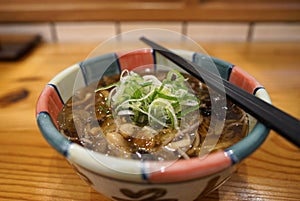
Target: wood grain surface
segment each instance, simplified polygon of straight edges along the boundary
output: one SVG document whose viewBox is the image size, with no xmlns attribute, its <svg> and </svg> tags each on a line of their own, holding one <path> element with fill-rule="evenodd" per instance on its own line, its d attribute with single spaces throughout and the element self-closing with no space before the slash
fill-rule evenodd
<svg viewBox="0 0 300 201">
<path fill-rule="evenodd" d="M 65 68 L 86 58 L 89 53 L 95 48 L 97 44 L 42 44 L 26 58 L 17 62 L 0 62 L 0 174 L 0 201 L 28 200 L 33 201 L 105 201 L 109 200 L 89 187 L 74 171 L 64 158 L 49 146 L 43 138 L 37 127 L 35 117 L 35 106 L 39 95 L 44 86 L 52 77 Z M 202 200 L 206 201 L 219 201 L 239 200 L 260 201 L 292 201 L 300 200 L 300 150 L 272 131 L 270 135 L 260 149 L 243 161 L 238 170 L 224 185 Z M 211 55 L 229 61 L 243 68 L 258 79 L 270 93 L 273 104 L 300 119 L 300 43 L 204 43 L 203 47 Z"/>
<path fill-rule="evenodd" d="M 241 1 L 235 0 L 147 0 L 112 0 L 108 1 L 104 0 L 45 0 L 41 1 L 37 0 L 0 0 L 0 22 L 46 22 L 69 21 L 192 21 L 247 22 L 299 22 L 300 16 L 300 5 L 299 0 L 245 0 Z"/>
</svg>

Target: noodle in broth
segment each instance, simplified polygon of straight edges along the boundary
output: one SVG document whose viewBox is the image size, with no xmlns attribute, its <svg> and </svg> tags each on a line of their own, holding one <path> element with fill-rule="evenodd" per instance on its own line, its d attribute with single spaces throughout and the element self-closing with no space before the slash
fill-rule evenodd
<svg viewBox="0 0 300 201">
<path fill-rule="evenodd" d="M 184 81 L 188 83 L 189 88 L 186 88 L 185 96 L 191 97 L 187 107 L 183 111 L 178 111 L 178 104 L 170 95 L 155 93 L 159 98 L 155 99 L 150 103 L 144 103 L 137 106 L 137 101 L 128 100 L 123 100 L 113 105 L 112 101 L 116 97 L 118 92 L 112 92 L 116 88 L 113 84 L 121 81 L 119 76 L 104 77 L 98 82 L 92 84 L 77 91 L 75 95 L 68 100 L 59 114 L 58 119 L 59 130 L 70 140 L 79 144 L 91 150 L 111 156 L 141 160 L 173 160 L 179 158 L 186 158 L 195 157 L 199 155 L 201 149 L 209 149 L 209 151 L 215 151 L 221 149 L 225 149 L 245 137 L 248 131 L 248 118 L 245 112 L 227 99 L 226 116 L 225 124 L 221 135 L 218 133 L 209 133 L 211 135 L 219 138 L 217 144 L 212 147 L 204 147 L 202 146 L 209 129 L 211 121 L 211 101 L 207 86 L 205 84 L 190 76 L 184 74 Z M 156 77 L 160 82 L 169 75 L 165 72 L 158 72 L 148 76 L 144 86 L 148 91 L 152 91 L 145 87 L 151 87 L 148 80 L 152 78 L 151 83 L 156 82 L 151 76 Z M 178 80 L 181 75 L 174 73 L 169 79 L 169 83 L 174 83 L 174 74 Z M 163 99 L 167 99 L 175 109 L 170 110 L 162 109 L 169 107 L 168 103 Z M 145 112 L 141 108 L 146 105 L 150 108 L 150 114 Z M 139 100 L 148 100 L 150 96 L 155 95 L 149 93 L 149 97 L 143 98 L 139 98 Z M 152 104 L 155 101 L 159 103 L 153 110 Z M 151 118 L 154 111 L 160 116 Z M 179 114 L 179 118 L 174 120 L 173 116 Z M 133 90 L 136 94 L 139 88 Z M 197 102 L 192 102 L 195 100 L 201 100 Z M 183 115 L 184 111 L 188 111 L 187 113 Z M 127 104 L 134 102 L 134 105 Z M 124 93 L 120 97 L 124 98 Z M 130 89 L 125 87 L 123 90 Z M 132 85 L 137 87 L 141 85 Z M 193 92 L 192 96 L 189 91 Z M 161 86 L 157 86 L 161 90 Z M 181 91 L 180 87 L 177 91 Z"/>
</svg>

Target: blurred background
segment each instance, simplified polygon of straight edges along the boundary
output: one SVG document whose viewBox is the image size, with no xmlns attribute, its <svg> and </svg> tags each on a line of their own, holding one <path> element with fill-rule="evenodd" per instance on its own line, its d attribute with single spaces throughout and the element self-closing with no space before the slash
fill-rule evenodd
<svg viewBox="0 0 300 201">
<path fill-rule="evenodd" d="M 93 42 L 102 41 L 117 34 L 134 29 L 151 28 L 162 28 L 172 30 L 186 35 L 197 41 L 228 41 L 232 42 L 275 41 L 291 41 L 300 42 L 300 0 L 143 0 L 139 1 L 119 0 L 112 0 L 108 1 L 100 0 L 10 0 L 0 0 L 0 35 L 11 34 L 39 34 L 43 41 L 51 43 L 70 42 Z"/>
</svg>

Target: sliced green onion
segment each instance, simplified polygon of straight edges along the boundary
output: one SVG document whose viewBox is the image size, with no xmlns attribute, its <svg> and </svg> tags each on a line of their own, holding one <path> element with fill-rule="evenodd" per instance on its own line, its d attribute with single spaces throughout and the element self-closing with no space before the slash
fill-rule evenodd
<svg viewBox="0 0 300 201">
<path fill-rule="evenodd" d="M 119 86 L 118 85 L 118 83 L 113 83 L 113 84 L 103 87 L 97 89 L 93 92 L 103 91 L 101 90 L 107 90 L 111 88 Z"/>
<path fill-rule="evenodd" d="M 172 70 L 168 72 L 165 79 L 161 81 L 153 75 L 147 75 L 141 76 L 134 72 L 126 70 L 123 70 L 120 76 L 120 81 L 111 85 L 97 89 L 95 92 L 112 89 L 109 94 L 107 103 L 114 110 L 116 114 L 127 114 L 133 116 L 133 121 L 138 124 L 144 124 L 144 126 L 152 122 L 154 122 L 164 127 L 177 128 L 180 126 L 180 119 L 184 116 L 198 109 L 200 104 L 199 101 L 186 84 L 187 79 L 176 70 Z"/>
</svg>

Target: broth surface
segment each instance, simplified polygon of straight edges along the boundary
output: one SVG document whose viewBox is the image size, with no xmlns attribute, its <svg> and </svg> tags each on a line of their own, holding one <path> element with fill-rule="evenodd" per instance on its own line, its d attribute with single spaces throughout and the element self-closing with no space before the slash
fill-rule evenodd
<svg viewBox="0 0 300 201">
<path fill-rule="evenodd" d="M 208 149 L 209 152 L 227 148 L 241 140 L 248 132 L 248 118 L 245 112 L 228 100 L 226 100 L 227 105 L 226 109 L 226 118 L 224 127 L 222 133 L 208 133 L 211 121 L 211 100 L 207 86 L 205 84 L 190 76 L 184 75 L 188 83 L 196 98 L 200 100 L 200 104 L 198 109 L 189 113 L 185 120 L 180 122 L 180 129 L 163 127 L 155 128 L 155 126 L 143 125 L 132 120 L 134 118 L 131 113 L 119 115 L 114 114 L 113 108 L 106 103 L 111 89 L 102 90 L 95 92 L 95 89 L 113 84 L 119 81 L 120 76 L 105 77 L 101 80 L 81 89 L 77 91 L 75 95 L 69 99 L 58 116 L 58 123 L 60 132 L 64 134 L 68 139 L 94 151 L 102 153 L 111 156 L 141 160 L 173 160 L 179 158 L 186 158 L 195 157 L 199 155 L 201 149 Z M 214 146 L 202 146 L 207 135 L 213 138 L 218 138 L 218 143 Z M 159 72 L 154 75 L 161 81 L 166 75 L 166 72 Z"/>
</svg>

